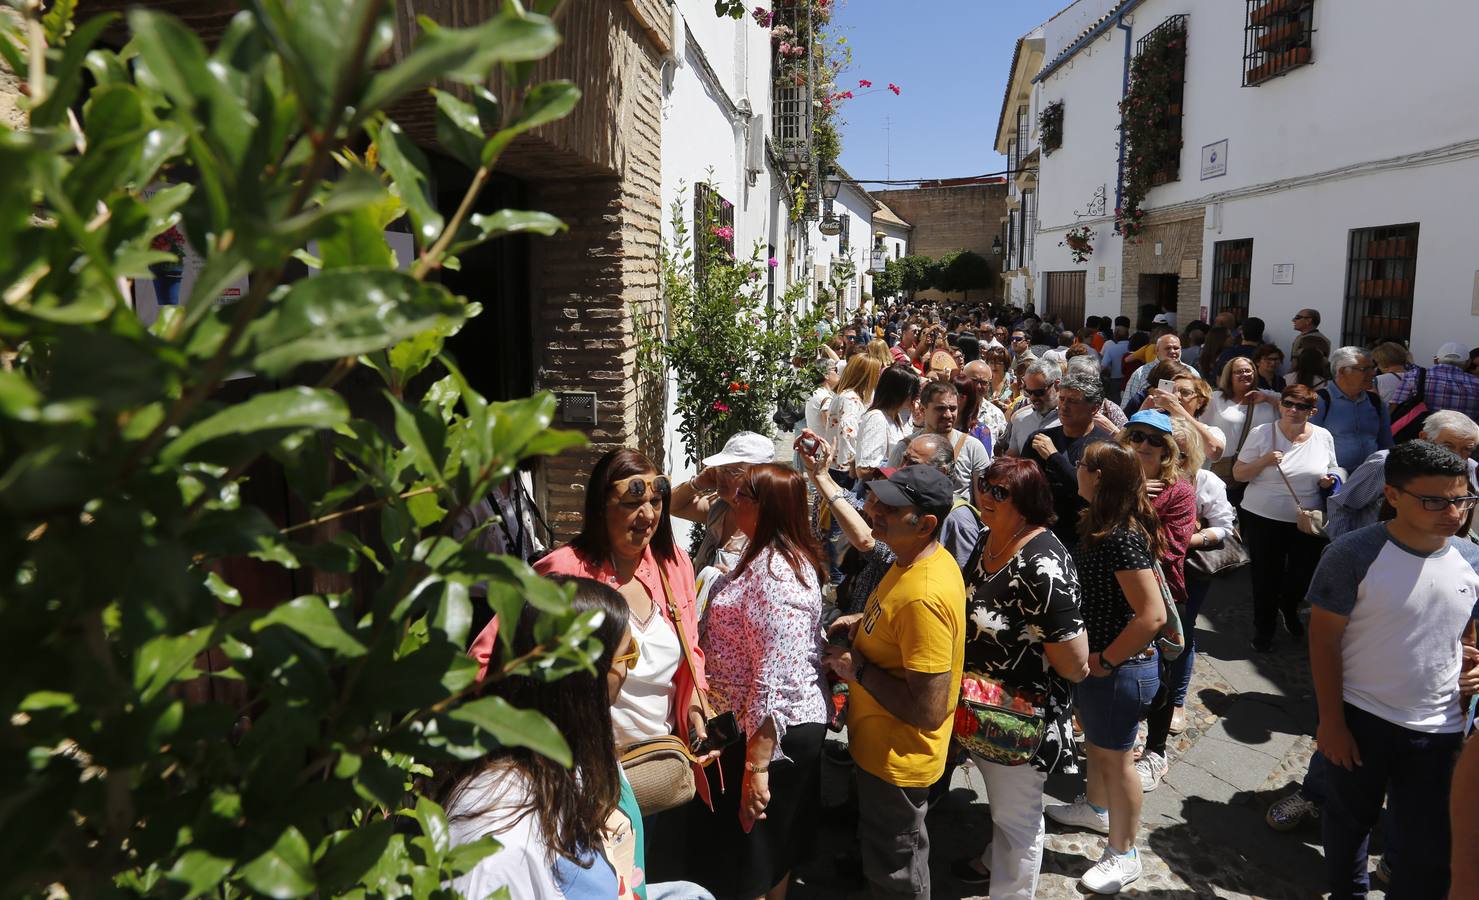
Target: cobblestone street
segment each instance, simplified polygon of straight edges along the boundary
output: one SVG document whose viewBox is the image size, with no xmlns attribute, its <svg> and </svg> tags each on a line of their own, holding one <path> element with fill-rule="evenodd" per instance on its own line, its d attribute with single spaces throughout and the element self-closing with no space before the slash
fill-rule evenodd
<svg viewBox="0 0 1479 900">
<path fill-rule="evenodd" d="M 1123 895 L 1165 898 L 1304 898 L 1320 896 L 1325 876 L 1317 824 L 1286 834 L 1275 833 L 1264 824 L 1265 809 L 1301 780 L 1313 748 L 1313 704 L 1305 649 L 1283 635 L 1274 653 L 1255 657 L 1246 644 L 1251 625 L 1246 572 L 1239 572 L 1215 586 L 1198 625 L 1199 652 L 1188 707 L 1188 730 L 1170 740 L 1171 767 L 1161 786 L 1145 796 L 1142 827 L 1137 842 L 1145 873 Z M 930 812 L 932 895 L 943 899 L 988 896 L 956 882 L 949 875 L 950 862 L 979 852 L 989 834 L 989 810 L 980 776 L 968 767 L 956 772 L 949 797 Z M 1094 833 L 1067 831 L 1049 822 L 1039 899 L 1084 897 L 1077 878 L 1099 857 L 1104 838 Z M 838 855 L 855 848 L 851 815 L 831 815 L 816 860 L 802 875 L 804 885 L 793 892 L 797 898 L 842 898 L 853 890 L 838 873 Z M 830 764 L 824 767 L 825 802 L 841 804 L 847 785 L 846 767 Z M 1048 780 L 1049 802 L 1070 801 L 1082 790 L 1082 776 L 1061 776 Z"/>
</svg>

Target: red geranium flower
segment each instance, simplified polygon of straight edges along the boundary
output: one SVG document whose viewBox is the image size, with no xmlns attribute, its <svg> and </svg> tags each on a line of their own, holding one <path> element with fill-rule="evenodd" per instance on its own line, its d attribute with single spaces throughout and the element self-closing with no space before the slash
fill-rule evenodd
<svg viewBox="0 0 1479 900">
<path fill-rule="evenodd" d="M 872 82 L 866 79 L 860 79 L 858 83 L 858 88 L 872 88 Z"/>
</svg>

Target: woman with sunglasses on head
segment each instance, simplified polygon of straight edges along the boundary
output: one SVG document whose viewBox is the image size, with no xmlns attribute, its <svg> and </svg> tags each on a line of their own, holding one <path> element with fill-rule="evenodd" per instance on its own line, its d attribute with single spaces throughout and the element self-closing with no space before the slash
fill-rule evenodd
<svg viewBox="0 0 1479 900">
<path fill-rule="evenodd" d="M 1279 421 L 1252 428 L 1232 470 L 1235 478 L 1248 483 L 1240 507 L 1241 532 L 1249 553 L 1254 605 L 1253 649 L 1263 653 L 1272 649 L 1278 617 L 1282 614 L 1286 629 L 1298 642 L 1304 639 L 1305 627 L 1298 617 L 1299 602 L 1304 598 L 1326 540 L 1298 529 L 1299 510 L 1324 510 L 1326 494 L 1335 490 L 1347 474 L 1338 465 L 1332 434 L 1309 421 L 1317 405 L 1316 392 L 1304 385 L 1291 385 L 1281 391 Z"/>
<path fill-rule="evenodd" d="M 979 858 L 956 861 L 951 872 L 963 884 L 990 885 L 991 897 L 1031 899 L 1035 894 L 1041 867 L 1044 831 L 1043 790 L 1048 774 L 1077 771 L 1071 720 L 1072 685 L 1088 675 L 1088 641 L 1081 615 L 1078 575 L 1069 552 L 1049 528 L 1056 519 L 1052 494 L 1040 467 L 1029 459 L 1001 456 L 974 481 L 974 499 L 988 533 L 965 568 L 966 616 L 965 671 L 986 678 L 1040 709 L 1046 726 L 1040 746 L 1026 764 L 1006 765 L 976 756 L 973 762 L 984 779 L 993 812 L 991 837 Z"/>
<path fill-rule="evenodd" d="M 1132 754 L 1139 724 L 1159 688 L 1157 653 L 1152 642 L 1165 620 L 1165 609 L 1153 566 L 1165 548 L 1158 521 L 1147 497 L 1141 461 L 1126 445 L 1105 441 L 1090 445 L 1078 466 L 1079 493 L 1089 504 L 1080 516 L 1080 542 L 1073 554 L 1082 591 L 1082 611 L 1088 634 L 1089 675 L 1075 687 L 1075 709 L 1085 737 L 1088 766 L 1086 793 L 1071 804 L 1046 807 L 1047 817 L 1063 825 L 1084 828 L 1109 836 L 1103 856 L 1080 880 L 1080 885 L 1093 892 L 1112 894 L 1139 878 L 1142 867 L 1134 846 L 1143 795 Z"/>
<path fill-rule="evenodd" d="M 805 481 L 794 469 L 773 464 L 754 467 L 736 494 L 735 514 L 750 543 L 738 565 L 717 583 L 706 616 L 702 642 L 715 709 L 733 714 L 745 738 L 724 748 L 719 766 L 709 772 L 711 792 L 717 791 L 712 815 L 698 812 L 695 831 L 705 833 L 697 879 L 722 898 L 784 898 L 791 869 L 808 854 L 820 811 L 820 756 L 828 710 L 820 659 L 824 556 L 808 524 Z"/>
<path fill-rule="evenodd" d="M 631 632 L 641 648 L 641 657 L 631 669 L 611 712 L 617 751 L 638 742 L 676 733 L 688 745 L 707 737 L 706 721 L 699 701 L 699 692 L 708 690 L 702 650 L 699 646 L 694 571 L 688 556 L 674 541 L 668 507 L 671 494 L 669 481 L 644 454 L 632 449 L 615 449 L 599 458 L 586 487 L 583 527 L 571 542 L 540 559 L 534 567 L 539 574 L 590 578 L 615 588 L 631 610 Z M 662 854 L 654 867 L 664 880 L 679 874 L 671 865 L 681 861 L 683 828 L 679 809 L 649 817 L 645 826 Z M 499 629 L 497 618 L 476 639 L 470 653 L 485 669 Z M 694 766 L 695 788 L 702 799 L 710 801 L 701 766 Z"/>
</svg>

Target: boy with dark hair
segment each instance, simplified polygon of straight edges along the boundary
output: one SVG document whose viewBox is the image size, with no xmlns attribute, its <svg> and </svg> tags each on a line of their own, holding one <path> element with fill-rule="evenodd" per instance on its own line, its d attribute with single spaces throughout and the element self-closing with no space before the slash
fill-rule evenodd
<svg viewBox="0 0 1479 900">
<path fill-rule="evenodd" d="M 1479 609 L 1479 547 L 1454 537 L 1479 498 L 1471 494 L 1465 461 L 1452 452 L 1423 440 L 1395 446 L 1387 456 L 1385 498 L 1395 511 L 1393 520 L 1353 531 L 1335 540 L 1323 555 L 1311 583 L 1310 658 L 1319 709 L 1318 748 L 1327 761 L 1328 797 L 1321 823 L 1331 898 L 1364 897 L 1368 889 L 1368 839 L 1386 798 L 1401 842 L 1401 859 L 1392 868 L 1391 897 L 1446 897 L 1449 884 L 1449 783 L 1464 726 L 1461 694 L 1472 690 L 1477 667 L 1467 660 L 1463 642 Z"/>
</svg>

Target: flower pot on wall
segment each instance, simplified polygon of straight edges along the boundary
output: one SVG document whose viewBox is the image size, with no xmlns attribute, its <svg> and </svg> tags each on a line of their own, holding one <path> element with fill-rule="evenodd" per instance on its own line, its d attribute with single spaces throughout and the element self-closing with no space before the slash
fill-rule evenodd
<svg viewBox="0 0 1479 900">
<path fill-rule="evenodd" d="M 1310 60 L 1310 47 L 1297 47 L 1288 52 L 1289 61 L 1287 66 L 1290 68 L 1307 64 Z"/>
</svg>

